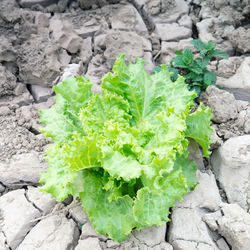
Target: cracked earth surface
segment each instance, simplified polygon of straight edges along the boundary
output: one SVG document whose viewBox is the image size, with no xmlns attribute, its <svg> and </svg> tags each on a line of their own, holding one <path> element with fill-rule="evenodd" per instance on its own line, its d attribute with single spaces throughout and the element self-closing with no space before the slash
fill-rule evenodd
<svg viewBox="0 0 250 250">
<path fill-rule="evenodd" d="M 130 250 L 229 250 L 248 250 L 250 245 L 250 103 L 250 0 L 206 0 L 132 0 L 128 1 L 110 0 L 1 0 L 0 5 L 0 250 L 74 250 L 110 250 L 115 249 Z M 207 160 L 203 159 L 199 147 L 195 144 L 190 146 L 190 157 L 196 161 L 198 166 L 197 177 L 199 185 L 172 209 L 171 221 L 162 226 L 146 228 L 140 231 L 133 231 L 126 242 L 118 243 L 96 233 L 77 200 L 73 202 L 71 197 L 60 203 L 38 190 L 39 173 L 47 170 L 47 164 L 43 160 L 43 151 L 50 143 L 39 131 L 39 109 L 47 108 L 54 104 L 52 86 L 63 79 L 77 75 L 87 75 L 94 84 L 93 91 L 98 92 L 101 77 L 112 68 L 115 59 L 121 52 L 126 54 L 128 62 L 140 56 L 146 60 L 146 69 L 150 72 L 155 65 L 168 63 L 176 51 L 191 48 L 189 43 L 194 37 L 205 41 L 216 40 L 218 48 L 225 50 L 230 56 L 229 60 L 213 61 L 208 67 L 218 75 L 217 85 L 221 88 L 210 87 L 199 98 L 205 105 L 210 106 L 213 114 L 213 155 Z"/>
</svg>

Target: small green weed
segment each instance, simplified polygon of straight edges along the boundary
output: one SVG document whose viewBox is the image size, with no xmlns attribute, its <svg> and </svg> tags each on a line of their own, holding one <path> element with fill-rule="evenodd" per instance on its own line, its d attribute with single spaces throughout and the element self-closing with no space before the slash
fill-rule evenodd
<svg viewBox="0 0 250 250">
<path fill-rule="evenodd" d="M 195 58 L 193 52 L 188 48 L 183 51 L 177 50 L 176 55 L 170 62 L 168 66 L 169 70 L 173 73 L 172 78 L 173 82 L 177 80 L 178 74 L 183 76 L 185 79 L 185 81 L 188 86 L 189 90 L 196 90 L 198 97 L 201 92 L 206 90 L 207 87 L 211 85 L 215 85 L 217 78 L 214 72 L 207 70 L 207 66 L 211 60 L 215 58 L 218 59 L 228 59 L 227 53 L 223 51 L 216 48 L 216 43 L 213 41 L 209 41 L 208 43 L 204 43 L 196 38 L 190 42 L 193 46 L 198 53 L 199 51 L 199 56 Z M 156 66 L 153 71 L 158 73 L 160 70 L 160 66 Z"/>
</svg>

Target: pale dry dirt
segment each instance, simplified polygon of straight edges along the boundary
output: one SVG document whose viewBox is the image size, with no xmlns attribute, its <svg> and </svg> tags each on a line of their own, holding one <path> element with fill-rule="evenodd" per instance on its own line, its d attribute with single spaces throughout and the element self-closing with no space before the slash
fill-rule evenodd
<svg viewBox="0 0 250 250">
<path fill-rule="evenodd" d="M 248 250 L 250 245 L 250 103 L 250 0 L 132 0 L 128 1 L 106 0 L 0 0 L 0 250 L 74 250 L 103 250 L 110 249 L 139 250 L 229 250 Z M 213 114 L 213 153 L 209 159 L 203 159 L 199 148 L 196 144 L 190 145 L 190 157 L 196 160 L 198 167 L 197 178 L 200 184 L 172 209 L 171 222 L 160 227 L 147 228 L 139 232 L 134 230 L 127 241 L 118 243 L 96 234 L 78 201 L 73 201 L 70 197 L 62 203 L 58 203 L 49 196 L 38 191 L 39 172 L 47 170 L 47 164 L 42 160 L 44 150 L 50 143 L 39 131 L 39 110 L 54 104 L 52 86 L 61 80 L 74 75 L 87 75 L 95 84 L 92 90 L 98 92 L 101 77 L 112 68 L 115 59 L 121 52 L 126 54 L 126 59 L 133 62 L 137 56 L 146 59 L 146 69 L 150 72 L 155 65 L 169 62 L 176 50 L 191 48 L 190 41 L 195 38 L 205 41 L 216 40 L 218 48 L 228 51 L 229 60 L 213 61 L 209 67 L 218 75 L 217 85 L 221 88 L 210 87 L 201 96 L 198 101 L 210 106 Z"/>
</svg>

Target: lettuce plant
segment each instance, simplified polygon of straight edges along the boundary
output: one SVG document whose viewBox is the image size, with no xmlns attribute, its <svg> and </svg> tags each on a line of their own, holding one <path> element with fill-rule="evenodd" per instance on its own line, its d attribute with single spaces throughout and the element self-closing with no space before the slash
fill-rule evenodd
<svg viewBox="0 0 250 250">
<path fill-rule="evenodd" d="M 165 65 L 161 65 L 161 71 L 152 75 L 148 74 L 144 68 L 144 61 L 138 57 L 135 64 L 126 65 L 124 55 L 120 55 L 113 66 L 113 73 L 108 73 L 103 77 L 101 87 L 104 94 L 95 94 L 91 92 L 92 83 L 85 77 L 77 77 L 65 80 L 54 87 L 56 103 L 50 109 L 41 111 L 41 122 L 46 125 L 40 130 L 55 143 L 46 152 L 46 159 L 50 167 L 46 173 L 42 173 L 40 182 L 45 184 L 39 188 L 61 201 L 70 195 L 81 200 L 84 209 L 97 232 L 117 241 L 125 240 L 133 228 L 140 229 L 154 225 L 161 225 L 164 221 L 168 221 L 169 209 L 174 206 L 175 201 L 181 200 L 183 196 L 195 187 L 196 166 L 194 162 L 187 159 L 189 140 L 196 140 L 202 148 L 204 156 L 209 156 L 210 135 L 213 133 L 210 127 L 211 115 L 210 110 L 201 104 L 194 113 L 190 111 L 197 93 L 188 90 L 183 77 L 179 76 L 175 82 L 171 82 L 171 74 Z"/>
</svg>

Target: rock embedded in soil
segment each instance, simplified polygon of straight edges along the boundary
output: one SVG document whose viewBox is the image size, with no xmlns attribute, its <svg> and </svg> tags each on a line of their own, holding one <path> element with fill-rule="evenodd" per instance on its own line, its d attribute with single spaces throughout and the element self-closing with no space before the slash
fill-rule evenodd
<svg viewBox="0 0 250 250">
<path fill-rule="evenodd" d="M 62 68 L 66 66 L 70 61 L 71 57 L 66 53 L 65 55 L 65 50 L 61 49 L 56 45 L 51 42 L 47 34 L 43 34 L 43 36 L 34 35 L 26 42 L 22 43 L 18 51 L 18 58 L 17 62 L 19 69 L 19 77 L 21 81 L 27 84 L 34 84 L 39 85 L 45 87 L 49 87 L 53 86 L 53 82 L 61 75 Z M 37 48 L 39 43 L 39 49 Z"/>
<path fill-rule="evenodd" d="M 89 37 L 93 37 L 98 34 L 103 34 L 103 33 L 108 31 L 109 30 L 109 26 L 105 18 L 105 16 L 102 9 L 96 9 L 98 10 L 93 10 L 77 13 L 71 13 L 55 14 L 55 18 L 57 18 L 61 20 L 68 21 L 72 24 L 74 31 L 78 35 L 84 39 Z"/>
<path fill-rule="evenodd" d="M 212 120 L 217 123 L 221 123 L 226 122 L 237 117 L 237 104 L 235 99 L 234 96 L 226 91 L 218 89 L 218 88 L 213 86 L 209 86 L 204 93 L 202 93 L 199 99 L 199 101 L 210 107 L 212 112 L 213 116 Z"/>
<path fill-rule="evenodd" d="M 152 247 L 156 245 L 159 245 L 160 243 L 165 241 L 166 229 L 166 223 L 165 223 L 161 226 L 157 226 L 147 227 L 141 230 L 133 230 L 132 233 L 135 238 L 142 243 L 146 244 L 148 246 Z"/>
<path fill-rule="evenodd" d="M 240 57 L 237 56 L 233 57 L 229 57 L 229 59 L 223 59 L 218 62 L 217 63 L 217 68 L 214 69 L 212 70 L 216 73 L 217 77 L 229 78 L 233 76 L 235 74 L 242 63 L 244 59 L 244 57 Z"/>
<path fill-rule="evenodd" d="M 34 249 L 39 250 L 49 249 L 60 250 L 64 250 L 73 249 L 76 244 L 79 237 L 79 231 L 76 225 L 72 219 L 67 219 L 62 213 L 57 215 L 52 215 L 44 219 L 43 219 L 34 226 L 17 249 L 20 250 Z"/>
<path fill-rule="evenodd" d="M 187 48 L 193 50 L 193 46 L 190 44 L 191 38 L 187 38 L 189 39 L 185 39 L 175 42 L 170 42 L 162 41 L 161 44 L 161 59 L 160 57 L 161 63 L 165 64 L 169 64 L 171 59 L 176 56 L 175 51 L 178 50 L 183 50 Z"/>
<path fill-rule="evenodd" d="M 166 23 L 156 23 L 156 33 L 158 34 L 162 41 L 178 41 L 182 39 L 186 39 L 191 37 L 192 31 L 191 29 L 181 26 L 175 23 L 170 23 L 172 24 Z"/>
<path fill-rule="evenodd" d="M 219 232 L 227 241 L 231 246 L 233 250 L 248 250 L 250 245 L 250 214 L 245 211 L 239 206 L 236 204 L 223 204 L 221 211 L 203 216 L 203 220 L 207 223 L 210 228 Z"/>
<path fill-rule="evenodd" d="M 191 139 L 190 138 L 188 148 L 189 156 L 188 154 L 188 159 L 194 160 L 196 162 L 197 166 L 198 169 L 200 170 L 204 170 L 205 168 L 203 161 L 203 158 L 202 153 L 199 147 L 199 144 L 195 141 Z"/>
<path fill-rule="evenodd" d="M 26 198 L 24 189 L 20 189 L 18 190 L 12 191 L 0 197 L 0 212 L 1 216 L 0 220 L 2 228 L 8 244 L 13 250 L 21 243 L 25 236 L 30 230 L 34 225 L 36 223 L 31 221 L 37 218 L 41 215 L 40 211 L 33 206 Z"/>
<path fill-rule="evenodd" d="M 43 87 L 42 87 L 38 85 L 30 85 L 30 91 L 35 101 L 39 103 L 41 102 L 45 102 L 49 99 L 48 98 L 52 96 L 53 92 L 51 88 Z"/>
<path fill-rule="evenodd" d="M 52 18 L 50 21 L 50 26 L 49 28 L 52 35 L 52 37 L 53 41 L 61 47 L 68 51 L 70 53 L 76 53 L 80 50 L 82 41 L 82 38 L 77 35 L 74 31 L 72 25 L 69 21 L 57 19 L 58 18 Z"/>
<path fill-rule="evenodd" d="M 171 218 L 170 226 L 168 230 L 168 239 L 171 245 L 173 245 L 174 249 L 179 249 L 183 250 L 190 249 L 207 249 L 211 250 L 218 249 L 215 243 L 213 238 L 211 237 L 211 233 L 202 220 L 202 216 L 208 212 L 206 211 L 214 211 L 218 210 L 221 204 L 221 200 L 214 176 L 211 172 L 207 173 L 201 173 L 199 170 L 197 173 L 197 181 L 200 183 L 196 186 L 195 190 L 185 196 L 183 202 L 177 202 L 176 206 L 173 210 Z M 209 186 L 209 192 L 207 191 Z"/>
<path fill-rule="evenodd" d="M 6 245 L 5 241 L 6 241 L 4 234 L 1 232 L 0 233 L 0 249 L 3 250 L 9 250 L 9 249 Z"/>
<path fill-rule="evenodd" d="M 79 200 L 75 200 L 69 205 L 70 207 L 69 212 L 69 216 L 76 222 L 77 222 L 79 226 L 81 226 L 88 222 L 88 217 L 86 213 L 84 211 Z"/>
<path fill-rule="evenodd" d="M 45 215 L 52 211 L 52 210 L 55 206 L 57 203 L 54 197 L 53 199 L 50 194 L 44 193 L 38 190 L 39 189 L 32 186 L 28 186 L 26 193 L 26 198 L 31 202 L 41 211 L 43 215 Z"/>
<path fill-rule="evenodd" d="M 88 69 L 86 73 L 86 75 L 90 80 L 92 82 L 96 84 L 100 84 L 102 78 L 109 70 L 108 66 L 105 63 L 105 59 L 103 55 L 97 54 L 97 55 L 93 57 L 90 61 L 88 65 Z"/>
<path fill-rule="evenodd" d="M 84 10 L 89 9 L 93 7 L 99 7 L 109 4 L 113 4 L 118 3 L 122 0 L 101 0 L 103 1 L 97 0 L 77 0 L 77 3 L 78 1 L 80 7 Z"/>
<path fill-rule="evenodd" d="M 14 62 L 16 58 L 16 53 L 14 48 L 8 39 L 4 36 L 0 36 L 0 42 L 1 40 L 0 47 L 0 62 Z"/>
<path fill-rule="evenodd" d="M 211 162 L 212 168 L 215 173 L 217 179 L 222 187 L 226 193 L 227 198 L 230 203 L 236 203 L 240 206 L 247 211 L 250 207 L 249 201 L 250 187 L 249 181 L 250 175 L 250 135 L 245 135 L 243 136 L 235 137 L 228 140 L 219 148 L 214 152 L 211 158 Z"/>
<path fill-rule="evenodd" d="M 246 53 L 250 52 L 250 42 L 249 44 L 250 36 L 250 29 L 248 28 L 240 27 L 236 29 L 229 35 L 229 38 L 233 45 L 235 46 L 236 50 L 242 53 Z"/>
<path fill-rule="evenodd" d="M 31 152 L 25 154 L 15 155 L 11 158 L 9 162 L 1 162 L 0 165 L 0 182 L 4 184 L 6 186 L 10 188 L 17 188 L 22 186 L 26 184 L 30 184 L 37 185 L 40 178 L 39 173 L 47 170 L 47 163 L 41 161 L 42 156 L 38 154 L 40 153 L 35 152 Z"/>
<path fill-rule="evenodd" d="M 5 95 L 9 95 L 13 94 L 14 90 L 16 86 L 16 77 L 9 71 L 3 66 L 0 63 L 0 97 L 4 96 Z"/>
<path fill-rule="evenodd" d="M 79 240 L 78 244 L 75 249 L 76 250 L 102 250 L 102 248 L 101 248 L 99 240 L 96 238 L 90 238 L 92 237 L 88 238 L 84 240 Z"/>
<path fill-rule="evenodd" d="M 139 14 L 138 12 L 133 5 L 127 4 L 119 4 L 115 5 L 112 5 L 108 6 L 103 10 L 107 10 L 107 12 L 110 12 L 108 16 L 112 29 L 124 30 L 140 32 L 147 32 L 147 28 L 142 18 Z"/>
<path fill-rule="evenodd" d="M 213 125 L 211 126 L 214 132 L 211 137 L 212 143 L 210 147 L 210 150 L 213 150 L 217 148 L 223 144 L 223 140 L 219 137 L 216 131 L 217 130 L 218 130 L 217 126 L 215 125 Z"/>
<path fill-rule="evenodd" d="M 225 238 L 220 238 L 220 239 L 216 241 L 216 243 L 218 246 L 220 250 L 230 250 L 230 248 L 224 239 Z"/>
<path fill-rule="evenodd" d="M 83 67 L 82 63 L 78 63 L 80 64 L 68 64 L 65 68 L 62 75 L 59 80 L 59 82 L 60 82 L 68 78 L 71 78 L 75 76 L 80 76 L 83 72 Z"/>
<path fill-rule="evenodd" d="M 149 52 L 152 50 L 151 45 L 151 43 L 146 39 L 136 34 L 135 32 L 119 31 L 114 30 L 107 33 L 106 42 L 106 49 L 104 53 L 104 56 L 106 60 L 106 63 L 110 69 L 113 65 L 117 57 L 120 53 L 124 53 L 126 56 L 126 60 L 129 61 L 134 61 L 136 57 L 140 57 L 144 58 L 145 52 Z"/>
<path fill-rule="evenodd" d="M 19 4 L 23 7 L 25 8 L 29 8 L 33 6 L 38 4 L 44 7 L 45 7 L 58 2 L 58 0 L 18 0 Z"/>
<path fill-rule="evenodd" d="M 249 82 L 250 76 L 250 57 L 246 57 L 241 64 L 234 75 L 227 79 L 219 79 L 218 84 L 218 85 L 222 87 L 236 89 L 241 89 L 244 93 L 244 91 L 248 91 L 250 94 L 250 80 Z"/>
<path fill-rule="evenodd" d="M 88 222 L 83 225 L 81 231 L 81 235 L 80 237 L 81 239 L 85 239 L 89 237 L 96 238 L 100 239 L 98 240 L 102 240 L 104 241 L 108 239 L 103 235 L 98 234 L 95 230 L 89 220 Z"/>
<path fill-rule="evenodd" d="M 0 193 L 4 192 L 5 191 L 5 187 L 0 183 Z"/>
</svg>

